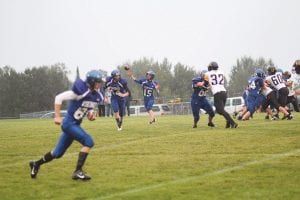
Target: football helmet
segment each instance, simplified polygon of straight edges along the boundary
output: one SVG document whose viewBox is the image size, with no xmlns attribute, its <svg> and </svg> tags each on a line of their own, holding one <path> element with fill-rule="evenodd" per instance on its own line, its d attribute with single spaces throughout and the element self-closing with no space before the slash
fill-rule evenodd
<svg viewBox="0 0 300 200">
<path fill-rule="evenodd" d="M 94 86 L 96 82 L 102 82 L 102 73 L 98 70 L 92 70 L 88 72 L 87 71 L 86 78 L 86 83 L 91 87 L 93 87 Z"/>
<path fill-rule="evenodd" d="M 201 70 L 200 73 L 200 77 L 203 78 L 204 78 L 205 74 L 209 71 L 205 70 Z"/>
<path fill-rule="evenodd" d="M 284 73 L 283 72 L 283 70 L 281 68 L 277 67 L 276 68 L 276 72 Z"/>
<path fill-rule="evenodd" d="M 296 60 L 293 66 L 295 70 L 296 74 L 300 74 L 300 60 Z"/>
<path fill-rule="evenodd" d="M 269 68 L 268 66 L 267 72 L 268 70 L 268 75 L 272 75 L 276 73 L 276 68 L 274 66 L 270 66 Z"/>
<path fill-rule="evenodd" d="M 261 69 L 257 69 L 255 72 L 255 76 L 258 77 L 259 77 L 263 79 L 265 78 L 265 72 Z"/>
<path fill-rule="evenodd" d="M 286 80 L 291 78 L 291 73 L 289 71 L 285 71 L 282 75 L 283 79 L 285 79 Z"/>
<path fill-rule="evenodd" d="M 208 71 L 215 70 L 217 70 L 219 66 L 218 66 L 217 62 L 213 62 L 215 61 L 211 62 L 208 66 Z"/>
<path fill-rule="evenodd" d="M 120 75 L 120 71 L 117 69 L 116 69 L 112 71 L 111 74 L 112 77 L 116 77 L 116 76 Z"/>
<path fill-rule="evenodd" d="M 150 76 L 150 80 L 153 80 L 155 76 L 155 72 L 151 70 L 147 72 L 146 75 L 147 77 L 149 75 Z"/>
</svg>

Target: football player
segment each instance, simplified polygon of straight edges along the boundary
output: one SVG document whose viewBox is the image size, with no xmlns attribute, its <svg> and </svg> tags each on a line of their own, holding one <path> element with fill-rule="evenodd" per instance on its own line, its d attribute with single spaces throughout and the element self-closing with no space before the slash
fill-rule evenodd
<svg viewBox="0 0 300 200">
<path fill-rule="evenodd" d="M 216 108 L 216 111 L 226 119 L 226 128 L 237 128 L 238 125 L 224 109 L 227 97 L 227 93 L 225 87 L 224 88 L 225 80 L 225 76 L 223 72 L 218 69 L 219 67 L 217 63 L 215 62 L 211 62 L 208 66 L 208 71 L 205 78 L 209 83 L 212 92 L 214 97 L 214 104 Z"/>
<path fill-rule="evenodd" d="M 141 79 L 136 79 L 136 78 L 131 72 L 130 77 L 130 78 L 142 86 L 144 101 L 144 105 L 146 109 L 149 114 L 150 120 L 149 119 L 149 124 L 154 124 L 156 121 L 155 115 L 152 109 L 155 99 L 154 95 L 154 91 L 156 91 L 158 95 L 159 91 L 159 85 L 157 81 L 154 81 L 155 73 L 155 72 L 151 70 L 146 73 L 146 77 Z"/>
<path fill-rule="evenodd" d="M 296 60 L 293 65 L 294 73 L 292 75 L 291 79 L 293 82 L 293 87 L 295 92 L 295 96 L 296 96 L 300 95 L 300 60 Z"/>
<path fill-rule="evenodd" d="M 111 76 L 107 77 L 104 87 L 106 89 L 110 91 L 111 93 L 111 107 L 114 113 L 114 115 L 117 125 L 117 130 L 121 132 L 122 128 L 123 118 L 125 110 L 125 97 L 129 95 L 129 90 L 127 84 L 127 80 L 121 77 L 120 70 L 116 69 L 111 72 Z"/>
<path fill-rule="evenodd" d="M 287 99 L 289 92 L 288 88 L 286 86 L 284 81 L 282 77 L 282 73 L 281 72 L 277 72 L 276 68 L 274 66 L 270 66 L 269 68 L 268 66 L 268 75 L 266 78 L 266 80 L 267 84 L 268 84 L 278 92 L 278 102 L 280 106 L 284 108 L 290 113 L 290 111 L 286 109 L 287 101 Z M 276 108 L 278 112 L 280 111 Z M 286 115 L 285 116 L 286 118 Z"/>
<path fill-rule="evenodd" d="M 73 85 L 71 90 L 58 94 L 55 98 L 55 116 L 54 121 L 56 125 L 61 125 L 62 131 L 63 131 L 57 145 L 56 146 L 53 151 L 46 153 L 43 157 L 36 161 L 30 161 L 30 172 L 31 178 L 36 178 L 41 165 L 63 156 L 66 150 L 67 150 L 74 140 L 78 141 L 83 146 L 80 151 L 77 163 L 76 168 L 72 176 L 72 179 L 88 180 L 92 178 L 83 172 L 82 168 L 91 149 L 94 145 L 93 139 L 85 130 L 80 127 L 80 125 L 84 117 L 87 115 L 88 119 L 92 121 L 95 120 L 95 116 L 93 110 L 103 98 L 103 97 L 99 91 L 99 89 L 102 83 L 102 75 L 100 71 L 96 70 L 92 70 L 87 73 L 85 81 L 78 79 Z M 67 113 L 63 120 L 60 115 L 60 113 L 62 102 L 68 100 L 70 100 Z"/>
<path fill-rule="evenodd" d="M 279 103 L 276 97 L 276 90 L 274 90 L 269 87 L 270 83 L 270 77 L 269 80 L 265 80 L 264 84 L 261 89 L 262 93 L 266 98 L 264 102 L 263 103 L 262 109 L 268 111 L 266 112 L 271 113 L 269 106 L 270 105 L 271 105 L 279 111 L 283 113 L 286 119 L 287 118 L 288 120 L 292 119 L 292 117 L 290 113 Z M 275 69 L 274 67 L 268 69 L 269 73 L 274 75 L 276 74 Z M 274 79 L 273 77 L 275 84 L 277 80 L 278 85 L 281 80 L 279 81 L 280 77 L 282 80 L 281 76 L 275 77 Z M 272 116 L 272 119 L 276 119 L 278 117 Z M 273 84 L 275 85 L 274 82 Z"/>
<path fill-rule="evenodd" d="M 248 88 L 247 104 L 247 112 L 242 116 L 242 120 L 248 120 L 250 116 L 252 116 L 256 109 L 261 105 L 260 90 L 264 83 L 264 79 L 265 75 L 264 76 L 264 71 L 260 69 L 257 69 L 255 72 L 255 76 L 250 78 L 248 82 L 249 87 Z"/>
<path fill-rule="evenodd" d="M 194 123 L 193 128 L 197 128 L 197 124 L 200 118 L 199 113 L 200 109 L 201 109 L 205 110 L 208 114 L 208 126 L 213 127 L 215 127 L 214 122 L 213 124 L 212 120 L 215 115 L 215 114 L 212 107 L 208 101 L 206 97 L 206 95 L 209 85 L 208 81 L 204 80 L 205 74 L 208 71 L 204 70 L 200 72 L 200 77 L 194 78 L 192 80 L 193 93 L 191 97 L 191 103 L 192 111 L 194 119 Z"/>
<path fill-rule="evenodd" d="M 297 99 L 295 96 L 295 92 L 293 86 L 294 88 L 293 80 L 291 78 L 291 73 L 289 71 L 285 71 L 282 76 L 288 89 L 289 89 L 289 93 L 287 99 L 287 105 L 291 103 L 293 105 L 294 109 L 294 111 L 299 112 L 299 107 Z"/>
</svg>

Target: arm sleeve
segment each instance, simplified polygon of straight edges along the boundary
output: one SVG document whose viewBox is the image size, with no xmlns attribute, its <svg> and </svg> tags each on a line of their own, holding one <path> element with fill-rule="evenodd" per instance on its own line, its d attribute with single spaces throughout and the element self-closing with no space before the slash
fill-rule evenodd
<svg viewBox="0 0 300 200">
<path fill-rule="evenodd" d="M 142 84 L 143 80 L 142 79 L 136 80 L 138 79 L 134 80 L 136 83 L 141 84 Z"/>
<path fill-rule="evenodd" d="M 72 91 L 70 90 L 71 91 L 66 91 L 57 95 L 55 98 L 55 104 L 61 105 L 63 101 L 69 100 L 73 100 L 77 98 L 79 96 L 77 95 Z"/>
</svg>

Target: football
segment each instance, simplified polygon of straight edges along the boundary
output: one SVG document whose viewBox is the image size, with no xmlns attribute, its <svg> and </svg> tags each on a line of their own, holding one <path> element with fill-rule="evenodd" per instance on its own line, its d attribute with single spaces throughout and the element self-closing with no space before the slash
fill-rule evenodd
<svg viewBox="0 0 300 200">
<path fill-rule="evenodd" d="M 124 65 L 124 70 L 128 71 L 130 69 L 129 65 Z"/>
<path fill-rule="evenodd" d="M 92 110 L 90 110 L 87 114 L 87 116 L 88 120 L 92 121 L 96 119 L 95 112 Z"/>
</svg>

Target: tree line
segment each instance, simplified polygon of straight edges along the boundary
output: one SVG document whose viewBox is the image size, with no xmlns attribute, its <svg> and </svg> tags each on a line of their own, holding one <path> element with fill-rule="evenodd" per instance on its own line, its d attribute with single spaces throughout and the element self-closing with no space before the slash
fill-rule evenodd
<svg viewBox="0 0 300 200">
<path fill-rule="evenodd" d="M 25 113 L 48 110 L 52 110 L 54 106 L 54 99 L 57 94 L 69 88 L 71 84 L 67 76 L 69 72 L 63 63 L 59 63 L 49 66 L 44 66 L 38 67 L 28 68 L 23 72 L 17 72 L 13 67 L 7 66 L 0 68 L 0 117 L 18 117 L 20 113 Z"/>
<path fill-rule="evenodd" d="M 0 67 L 0 117 L 18 117 L 20 113 L 25 113 L 49 110 L 53 110 L 54 99 L 57 94 L 70 88 L 72 82 L 68 79 L 69 72 L 64 63 L 58 63 L 53 65 L 28 68 L 23 72 L 18 72 L 12 67 L 8 66 Z M 155 80 L 158 80 L 161 86 L 159 97 L 165 101 L 176 98 L 180 98 L 184 101 L 189 101 L 192 92 L 191 81 L 193 77 L 199 76 L 198 67 L 193 67 L 179 63 L 173 64 L 166 58 L 160 62 L 147 58 L 143 58 L 129 63 L 134 73 L 137 78 L 144 78 L 147 71 L 152 70 L 156 73 Z M 236 65 L 232 66 L 229 78 L 226 82 L 226 86 L 229 96 L 236 96 L 241 95 L 249 77 L 254 74 L 255 70 L 259 68 L 266 70 L 268 66 L 274 66 L 273 60 L 267 60 L 263 58 L 254 59 L 250 57 L 245 56 L 237 60 Z M 140 85 L 136 84 L 132 80 L 128 80 L 128 85 L 131 90 L 133 99 L 142 99 L 142 91 Z M 123 77 L 127 78 L 127 73 L 123 68 L 121 64 L 119 68 Z M 100 69 L 106 75 L 110 75 L 104 70 Z M 79 72 L 77 68 L 77 79 L 79 76 Z M 220 62 L 220 69 L 224 68 Z"/>
</svg>

